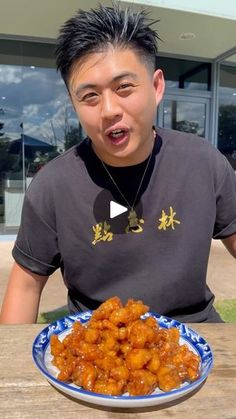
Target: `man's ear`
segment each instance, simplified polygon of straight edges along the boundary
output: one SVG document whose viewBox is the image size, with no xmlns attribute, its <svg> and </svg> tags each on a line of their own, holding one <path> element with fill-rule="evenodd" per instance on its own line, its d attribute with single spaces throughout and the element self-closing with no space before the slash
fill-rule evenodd
<svg viewBox="0 0 236 419">
<path fill-rule="evenodd" d="M 165 88 L 165 82 L 163 73 L 161 69 L 157 69 L 154 74 L 153 77 L 153 85 L 155 90 L 156 100 L 156 105 L 158 106 L 162 99 L 164 94 Z"/>
</svg>

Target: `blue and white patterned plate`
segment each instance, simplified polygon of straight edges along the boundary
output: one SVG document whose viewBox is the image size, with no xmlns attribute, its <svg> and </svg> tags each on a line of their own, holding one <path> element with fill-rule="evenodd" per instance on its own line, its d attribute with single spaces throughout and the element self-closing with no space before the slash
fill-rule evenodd
<svg viewBox="0 0 236 419">
<path fill-rule="evenodd" d="M 78 320 L 82 323 L 86 323 L 90 318 L 93 312 L 89 312 L 79 313 L 75 315 L 67 316 L 51 324 L 40 332 L 33 343 L 32 353 L 35 364 L 50 383 L 64 393 L 83 401 L 94 404 L 112 407 L 120 407 L 124 408 L 133 407 L 141 407 L 152 406 L 169 402 L 182 397 L 196 389 L 205 381 L 213 366 L 213 355 L 210 347 L 203 337 L 183 324 L 175 320 L 150 312 L 146 313 L 142 318 L 150 316 L 154 317 L 162 328 L 166 328 L 177 327 L 180 331 L 180 344 L 187 344 L 190 349 L 200 357 L 201 361 L 200 372 L 201 370 L 200 378 L 192 383 L 185 383 L 178 389 L 168 392 L 164 392 L 157 388 L 151 395 L 138 397 L 126 395 L 118 396 L 108 396 L 87 391 L 73 384 L 64 383 L 56 379 L 58 372 L 56 367 L 52 365 L 52 357 L 50 353 L 50 337 L 53 333 L 59 335 L 61 340 L 69 333 L 74 322 Z"/>
</svg>

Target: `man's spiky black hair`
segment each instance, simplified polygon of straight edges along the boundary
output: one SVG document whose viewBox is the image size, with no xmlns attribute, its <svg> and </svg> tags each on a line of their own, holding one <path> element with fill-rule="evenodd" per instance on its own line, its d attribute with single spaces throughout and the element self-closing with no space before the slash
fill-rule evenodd
<svg viewBox="0 0 236 419">
<path fill-rule="evenodd" d="M 120 48 L 133 48 L 153 70 L 155 67 L 155 60 L 157 53 L 157 41 L 159 38 L 156 32 L 149 27 L 155 22 L 148 18 L 148 13 L 145 9 L 138 12 L 134 12 L 129 8 L 122 10 L 119 4 L 113 4 L 113 8 L 100 5 L 96 9 L 92 9 L 88 11 L 80 10 L 62 26 L 58 38 L 56 52 L 56 60 L 57 66 L 66 84 L 73 64 L 78 60 L 91 53 L 103 51 L 110 45 Z"/>
</svg>

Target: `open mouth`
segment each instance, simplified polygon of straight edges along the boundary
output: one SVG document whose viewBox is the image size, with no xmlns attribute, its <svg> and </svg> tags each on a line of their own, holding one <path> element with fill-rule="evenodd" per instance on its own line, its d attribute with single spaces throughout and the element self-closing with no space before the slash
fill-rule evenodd
<svg viewBox="0 0 236 419">
<path fill-rule="evenodd" d="M 111 131 L 108 136 L 112 143 L 115 144 L 122 143 L 127 139 L 128 135 L 128 131 L 123 129 L 118 129 Z"/>
</svg>

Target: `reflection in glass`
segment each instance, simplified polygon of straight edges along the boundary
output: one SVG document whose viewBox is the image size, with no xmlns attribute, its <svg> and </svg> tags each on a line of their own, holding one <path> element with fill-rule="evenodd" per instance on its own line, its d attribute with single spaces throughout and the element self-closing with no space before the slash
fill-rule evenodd
<svg viewBox="0 0 236 419">
<path fill-rule="evenodd" d="M 169 100 L 165 99 L 164 102 L 164 127 L 180 131 L 192 133 L 202 137 L 206 136 L 205 135 L 205 123 L 206 105 L 203 103 L 198 103 L 186 101 Z"/>
<path fill-rule="evenodd" d="M 25 191 L 33 177 L 44 164 L 74 144 L 80 141 L 84 134 L 71 105 L 64 84 L 56 70 L 53 55 L 54 46 L 45 44 L 39 44 L 16 41 L 0 41 L 0 234 L 7 234 L 16 232 L 20 223 L 21 210 Z"/>
<path fill-rule="evenodd" d="M 156 67 L 163 70 L 167 88 L 176 88 L 192 90 L 211 90 L 211 63 L 203 62 L 163 57 L 157 57 L 156 63 Z"/>
<path fill-rule="evenodd" d="M 219 110 L 218 143 L 218 147 L 221 152 L 225 155 L 231 164 L 235 171 L 236 169 L 236 67 L 231 67 L 222 65 L 220 72 L 219 104 Z"/>
<path fill-rule="evenodd" d="M 9 153 L 9 148 L 13 140 L 19 138 L 22 132 L 22 112 L 23 110 L 22 101 L 17 99 L 22 89 L 22 70 L 21 66 L 0 65 L 0 141 L 0 234 L 3 226 L 8 226 L 11 228 L 18 224 L 19 226 L 19 216 L 22 206 L 23 200 L 24 184 L 23 173 L 17 168 L 22 167 L 22 153 L 14 154 Z"/>
</svg>

